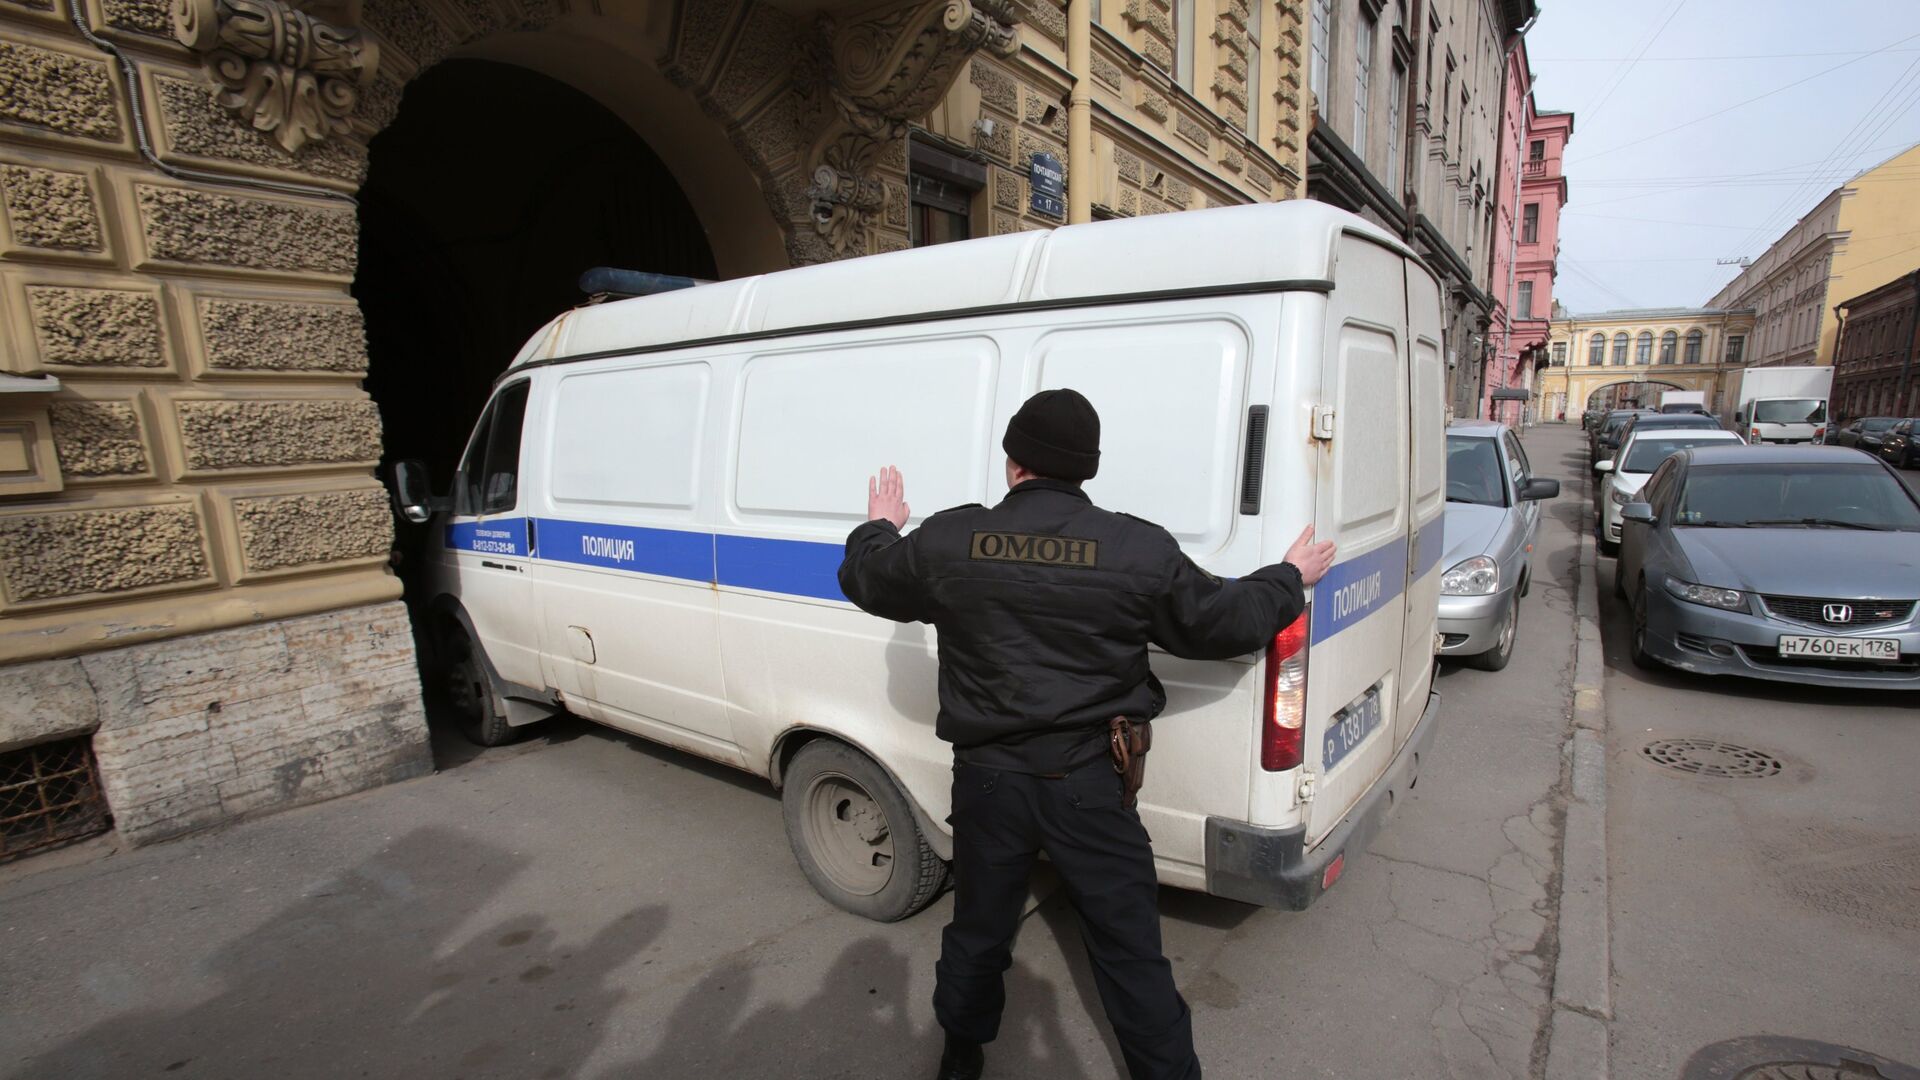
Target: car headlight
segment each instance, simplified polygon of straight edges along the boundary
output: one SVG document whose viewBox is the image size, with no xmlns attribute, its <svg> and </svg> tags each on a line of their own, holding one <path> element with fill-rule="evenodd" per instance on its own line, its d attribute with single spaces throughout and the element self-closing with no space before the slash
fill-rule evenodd
<svg viewBox="0 0 1920 1080">
<path fill-rule="evenodd" d="M 1665 587 L 1670 594 L 1687 602 L 1731 610 L 1744 610 L 1748 607 L 1744 595 L 1741 591 L 1691 583 L 1670 576 L 1665 578 Z"/>
<path fill-rule="evenodd" d="M 1610 500 L 1614 505 L 1622 506 L 1634 500 L 1632 494 L 1625 492 L 1619 488 L 1610 488 Z"/>
<path fill-rule="evenodd" d="M 1498 588 L 1499 571 L 1497 563 L 1489 556 L 1481 555 L 1464 560 L 1445 572 L 1441 580 L 1441 594 L 1446 595 L 1476 596 L 1493 594 Z"/>
</svg>

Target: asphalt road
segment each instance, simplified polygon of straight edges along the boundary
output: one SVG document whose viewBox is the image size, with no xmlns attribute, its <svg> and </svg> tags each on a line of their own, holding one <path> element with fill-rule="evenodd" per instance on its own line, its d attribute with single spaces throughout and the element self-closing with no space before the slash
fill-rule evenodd
<svg viewBox="0 0 1920 1080">
<path fill-rule="evenodd" d="M 592 726 L 565 720 L 520 745 L 478 753 L 444 741 L 439 775 L 147 849 L 122 852 L 103 842 L 0 869 L 0 1075 L 240 1077 L 908 1077 L 930 1074 L 940 1041 L 931 1014 L 932 969 L 950 897 L 902 925 L 871 925 L 820 902 L 791 863 L 775 794 L 755 779 Z M 1419 784 L 1373 847 L 1311 912 L 1278 913 L 1173 890 L 1162 892 L 1165 934 L 1210 1077 L 1521 1077 L 1539 1074 L 1556 931 L 1551 920 L 1571 665 L 1576 535 L 1587 523 L 1576 428 L 1546 427 L 1526 436 L 1534 461 L 1572 484 L 1547 508 L 1515 660 L 1503 673 L 1445 668 L 1443 728 Z M 1616 668 L 1607 685 L 1614 722 L 1616 1077 L 1665 1077 L 1692 1048 L 1729 1035 L 1781 1031 L 1852 1041 L 1911 1060 L 1915 943 L 1914 710 L 1878 700 L 1813 701 L 1771 690 L 1730 691 Z M 1027 921 L 1016 951 L 1002 1036 L 989 1050 L 989 1077 L 1107 1078 L 1121 1073 L 1064 898 L 1050 894 Z M 1720 784 L 1668 777 L 1632 759 L 1649 726 L 1753 742 L 1794 763 L 1783 778 Z"/>
</svg>

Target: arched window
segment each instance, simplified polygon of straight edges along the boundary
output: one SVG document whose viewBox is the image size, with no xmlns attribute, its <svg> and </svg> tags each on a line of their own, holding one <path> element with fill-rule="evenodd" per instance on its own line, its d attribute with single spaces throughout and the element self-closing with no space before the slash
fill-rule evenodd
<svg viewBox="0 0 1920 1080">
<path fill-rule="evenodd" d="M 1697 364 L 1701 362 L 1703 331 L 1694 328 L 1687 333 L 1684 354 L 1684 362 L 1688 364 Z"/>
<path fill-rule="evenodd" d="M 1650 364 L 1652 357 L 1653 336 L 1650 331 L 1641 331 L 1638 336 L 1635 343 L 1635 364 L 1640 365 L 1646 365 Z"/>
<path fill-rule="evenodd" d="M 1659 357 L 1659 364 L 1672 364 L 1676 362 L 1676 356 L 1678 336 L 1676 331 L 1668 330 L 1661 337 Z"/>
<path fill-rule="evenodd" d="M 1617 366 L 1625 366 L 1628 362 L 1629 335 L 1624 332 L 1619 332 L 1614 336 L 1613 345 L 1613 364 Z"/>
<path fill-rule="evenodd" d="M 1595 332 L 1590 336 L 1588 362 L 1589 366 L 1604 366 L 1605 362 L 1606 334 Z"/>
</svg>

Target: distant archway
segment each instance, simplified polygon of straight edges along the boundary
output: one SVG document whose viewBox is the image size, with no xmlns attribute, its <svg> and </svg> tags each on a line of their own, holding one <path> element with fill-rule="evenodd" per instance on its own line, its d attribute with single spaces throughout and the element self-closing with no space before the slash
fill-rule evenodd
<svg viewBox="0 0 1920 1080">
<path fill-rule="evenodd" d="M 1586 408 L 1591 409 L 1605 409 L 1647 407 L 1657 407 L 1659 393 L 1669 390 L 1682 390 L 1687 388 L 1677 383 L 1654 379 L 1619 380 L 1591 389 L 1587 397 Z"/>
</svg>

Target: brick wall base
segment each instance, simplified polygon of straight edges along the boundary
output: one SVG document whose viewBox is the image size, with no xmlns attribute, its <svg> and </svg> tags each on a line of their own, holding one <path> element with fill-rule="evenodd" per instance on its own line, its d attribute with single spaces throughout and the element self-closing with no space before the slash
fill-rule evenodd
<svg viewBox="0 0 1920 1080">
<path fill-rule="evenodd" d="M 0 668 L 0 747 L 90 730 L 116 828 L 130 843 L 148 843 L 238 818 L 314 802 L 427 773 L 433 769 L 407 608 L 394 602 L 131 646 L 72 659 Z"/>
</svg>

